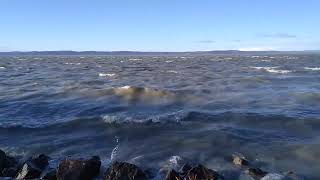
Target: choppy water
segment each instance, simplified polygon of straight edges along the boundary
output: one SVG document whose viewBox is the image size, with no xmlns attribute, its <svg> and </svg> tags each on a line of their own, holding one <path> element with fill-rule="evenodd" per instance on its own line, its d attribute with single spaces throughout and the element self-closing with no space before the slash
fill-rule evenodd
<svg viewBox="0 0 320 180">
<path fill-rule="evenodd" d="M 245 56 L 171 57 L 75 57 L 52 56 L 44 57 L 0 57 L 0 147 L 12 154 L 23 155 L 38 153 L 46 153 L 57 159 L 66 156 L 87 156 L 97 154 L 102 158 L 105 164 L 113 160 L 123 160 L 135 163 L 143 167 L 158 168 L 174 164 L 177 159 L 183 158 L 202 163 L 225 174 L 234 174 L 238 171 L 230 162 L 229 158 L 232 153 L 239 152 L 252 159 L 263 168 L 274 172 L 293 171 L 309 178 L 320 179 L 320 55 L 278 55 L 276 56 Z"/>
</svg>

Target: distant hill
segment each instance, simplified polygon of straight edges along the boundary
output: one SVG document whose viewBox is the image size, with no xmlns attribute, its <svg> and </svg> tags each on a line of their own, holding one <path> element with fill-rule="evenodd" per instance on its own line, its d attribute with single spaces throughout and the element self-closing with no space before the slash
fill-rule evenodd
<svg viewBox="0 0 320 180">
<path fill-rule="evenodd" d="M 265 55 L 288 54 L 320 54 L 320 50 L 304 51 L 243 51 L 231 50 L 228 50 L 224 51 L 203 51 L 181 52 L 151 52 L 129 51 L 25 51 L 27 52 L 20 51 L 4 52 L 0 52 L 0 56 L 47 56 L 54 55 L 75 56 L 96 56 L 94 55 L 101 56 L 175 56 L 208 55 Z"/>
</svg>

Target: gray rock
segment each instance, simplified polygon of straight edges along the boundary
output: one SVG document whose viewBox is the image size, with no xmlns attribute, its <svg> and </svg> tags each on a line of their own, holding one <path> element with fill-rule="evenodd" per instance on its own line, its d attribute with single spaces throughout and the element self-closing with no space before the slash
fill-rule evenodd
<svg viewBox="0 0 320 180">
<path fill-rule="evenodd" d="M 34 156 L 30 158 L 25 162 L 23 166 L 19 171 L 17 175 L 16 179 L 30 179 L 39 178 L 43 170 L 47 167 L 49 163 L 48 162 L 49 157 L 43 154 L 39 154 L 41 155 Z"/>
<path fill-rule="evenodd" d="M 28 179 L 32 179 L 39 178 L 41 174 L 42 170 L 34 166 L 30 163 L 25 163 L 18 173 L 16 178 L 17 180 Z"/>
<path fill-rule="evenodd" d="M 87 160 L 77 159 L 66 159 L 61 162 L 60 163 L 58 167 L 56 176 L 58 180 L 90 180 L 94 178 L 99 175 L 101 163 L 100 158 L 97 156 L 93 156 L 92 158 Z"/>
<path fill-rule="evenodd" d="M 135 165 L 129 163 L 123 162 L 115 162 L 106 170 L 104 179 L 107 180 L 146 180 L 148 179 L 146 175 L 140 168 Z"/>
</svg>

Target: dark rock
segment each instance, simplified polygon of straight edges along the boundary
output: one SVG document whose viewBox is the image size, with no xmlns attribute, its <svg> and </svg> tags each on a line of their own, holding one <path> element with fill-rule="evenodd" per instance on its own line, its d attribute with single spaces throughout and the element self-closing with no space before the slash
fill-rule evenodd
<svg viewBox="0 0 320 180">
<path fill-rule="evenodd" d="M 38 168 L 34 166 L 30 163 L 25 163 L 18 173 L 16 179 L 20 180 L 25 179 L 32 179 L 39 178 L 42 171 Z"/>
<path fill-rule="evenodd" d="M 47 167 L 49 163 L 48 164 L 49 157 L 45 155 L 41 154 L 40 155 L 34 156 L 26 161 L 22 167 L 19 171 L 17 175 L 16 179 L 30 179 L 39 178 L 43 170 Z"/>
<path fill-rule="evenodd" d="M 6 155 L 4 151 L 0 150 L 0 176 L 5 176 L 2 173 L 4 169 L 11 168 L 11 167 L 15 167 L 17 164 L 17 160 L 16 162 L 15 158 L 11 157 Z M 5 172 L 7 172 L 6 170 Z"/>
<path fill-rule="evenodd" d="M 56 174 L 57 171 L 54 169 L 50 169 L 52 170 L 49 170 L 42 174 L 42 175 L 40 179 L 43 180 L 56 180 L 57 179 Z"/>
<path fill-rule="evenodd" d="M 245 173 L 253 177 L 260 178 L 264 177 L 267 173 L 268 175 L 268 173 L 258 168 L 250 168 L 246 170 Z"/>
<path fill-rule="evenodd" d="M 223 180 L 224 178 L 216 172 L 213 170 L 207 168 L 202 165 L 197 165 L 199 166 L 194 167 L 188 171 L 188 172 L 184 179 L 189 180 Z"/>
<path fill-rule="evenodd" d="M 33 157 L 29 160 L 33 165 L 42 170 L 44 170 L 49 164 L 49 157 L 43 154 L 41 154 Z"/>
<path fill-rule="evenodd" d="M 2 170 L 2 176 L 7 177 L 15 177 L 17 173 L 17 168 L 11 167 L 10 168 L 6 168 Z"/>
<path fill-rule="evenodd" d="M 186 175 L 191 168 L 192 170 L 192 166 L 188 163 L 186 163 L 181 167 L 180 172 L 181 174 Z"/>
<path fill-rule="evenodd" d="M 80 180 L 78 179 L 85 180 L 90 180 L 99 175 L 101 163 L 99 156 L 95 156 L 88 160 L 74 159 L 66 159 L 61 162 L 59 164 L 56 176 L 58 180 Z"/>
<path fill-rule="evenodd" d="M 167 175 L 165 179 L 168 180 L 182 180 L 182 179 L 178 173 L 174 170 L 170 170 Z"/>
<path fill-rule="evenodd" d="M 145 173 L 139 168 L 135 165 L 124 162 L 115 162 L 106 170 L 104 179 L 107 180 L 146 180 L 148 179 Z"/>
<path fill-rule="evenodd" d="M 1 149 L 0 152 L 0 174 L 3 169 L 4 169 L 6 161 L 6 156 L 5 151 L 4 153 Z"/>
</svg>

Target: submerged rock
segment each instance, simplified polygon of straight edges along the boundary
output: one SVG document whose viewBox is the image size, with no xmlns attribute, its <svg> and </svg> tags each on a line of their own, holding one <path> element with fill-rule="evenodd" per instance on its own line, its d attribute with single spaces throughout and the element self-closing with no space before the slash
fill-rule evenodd
<svg viewBox="0 0 320 180">
<path fill-rule="evenodd" d="M 233 155 L 233 164 L 240 166 L 245 166 L 249 165 L 249 162 L 243 157 L 238 156 L 240 155 Z"/>
<path fill-rule="evenodd" d="M 267 174 L 268 174 L 268 173 L 258 168 L 250 168 L 246 170 L 245 173 L 255 178 L 259 178 L 259 179 L 263 177 Z"/>
<path fill-rule="evenodd" d="M 56 180 L 57 179 L 56 174 L 57 171 L 55 169 L 51 169 L 42 174 L 40 179 L 43 180 Z"/>
<path fill-rule="evenodd" d="M 49 163 L 48 164 L 49 157 L 43 154 L 39 154 L 41 155 L 34 156 L 26 161 L 22 167 L 19 171 L 17 175 L 16 179 L 32 179 L 39 178 L 43 170 L 47 167 Z"/>
<path fill-rule="evenodd" d="M 184 178 L 184 179 L 189 180 L 223 180 L 224 178 L 215 171 L 207 168 L 202 165 L 197 165 L 199 166 L 194 167 L 188 171 L 187 175 Z"/>
<path fill-rule="evenodd" d="M 97 156 L 93 156 L 93 157 L 87 160 L 77 159 L 66 159 L 60 162 L 58 166 L 56 177 L 59 180 L 80 180 L 78 179 L 85 180 L 90 180 L 99 175 L 101 163 L 100 158 Z"/>
<path fill-rule="evenodd" d="M 140 168 L 135 165 L 129 163 L 123 162 L 115 162 L 106 170 L 104 179 L 107 180 L 146 180 L 148 179 L 146 175 Z"/>
</svg>

